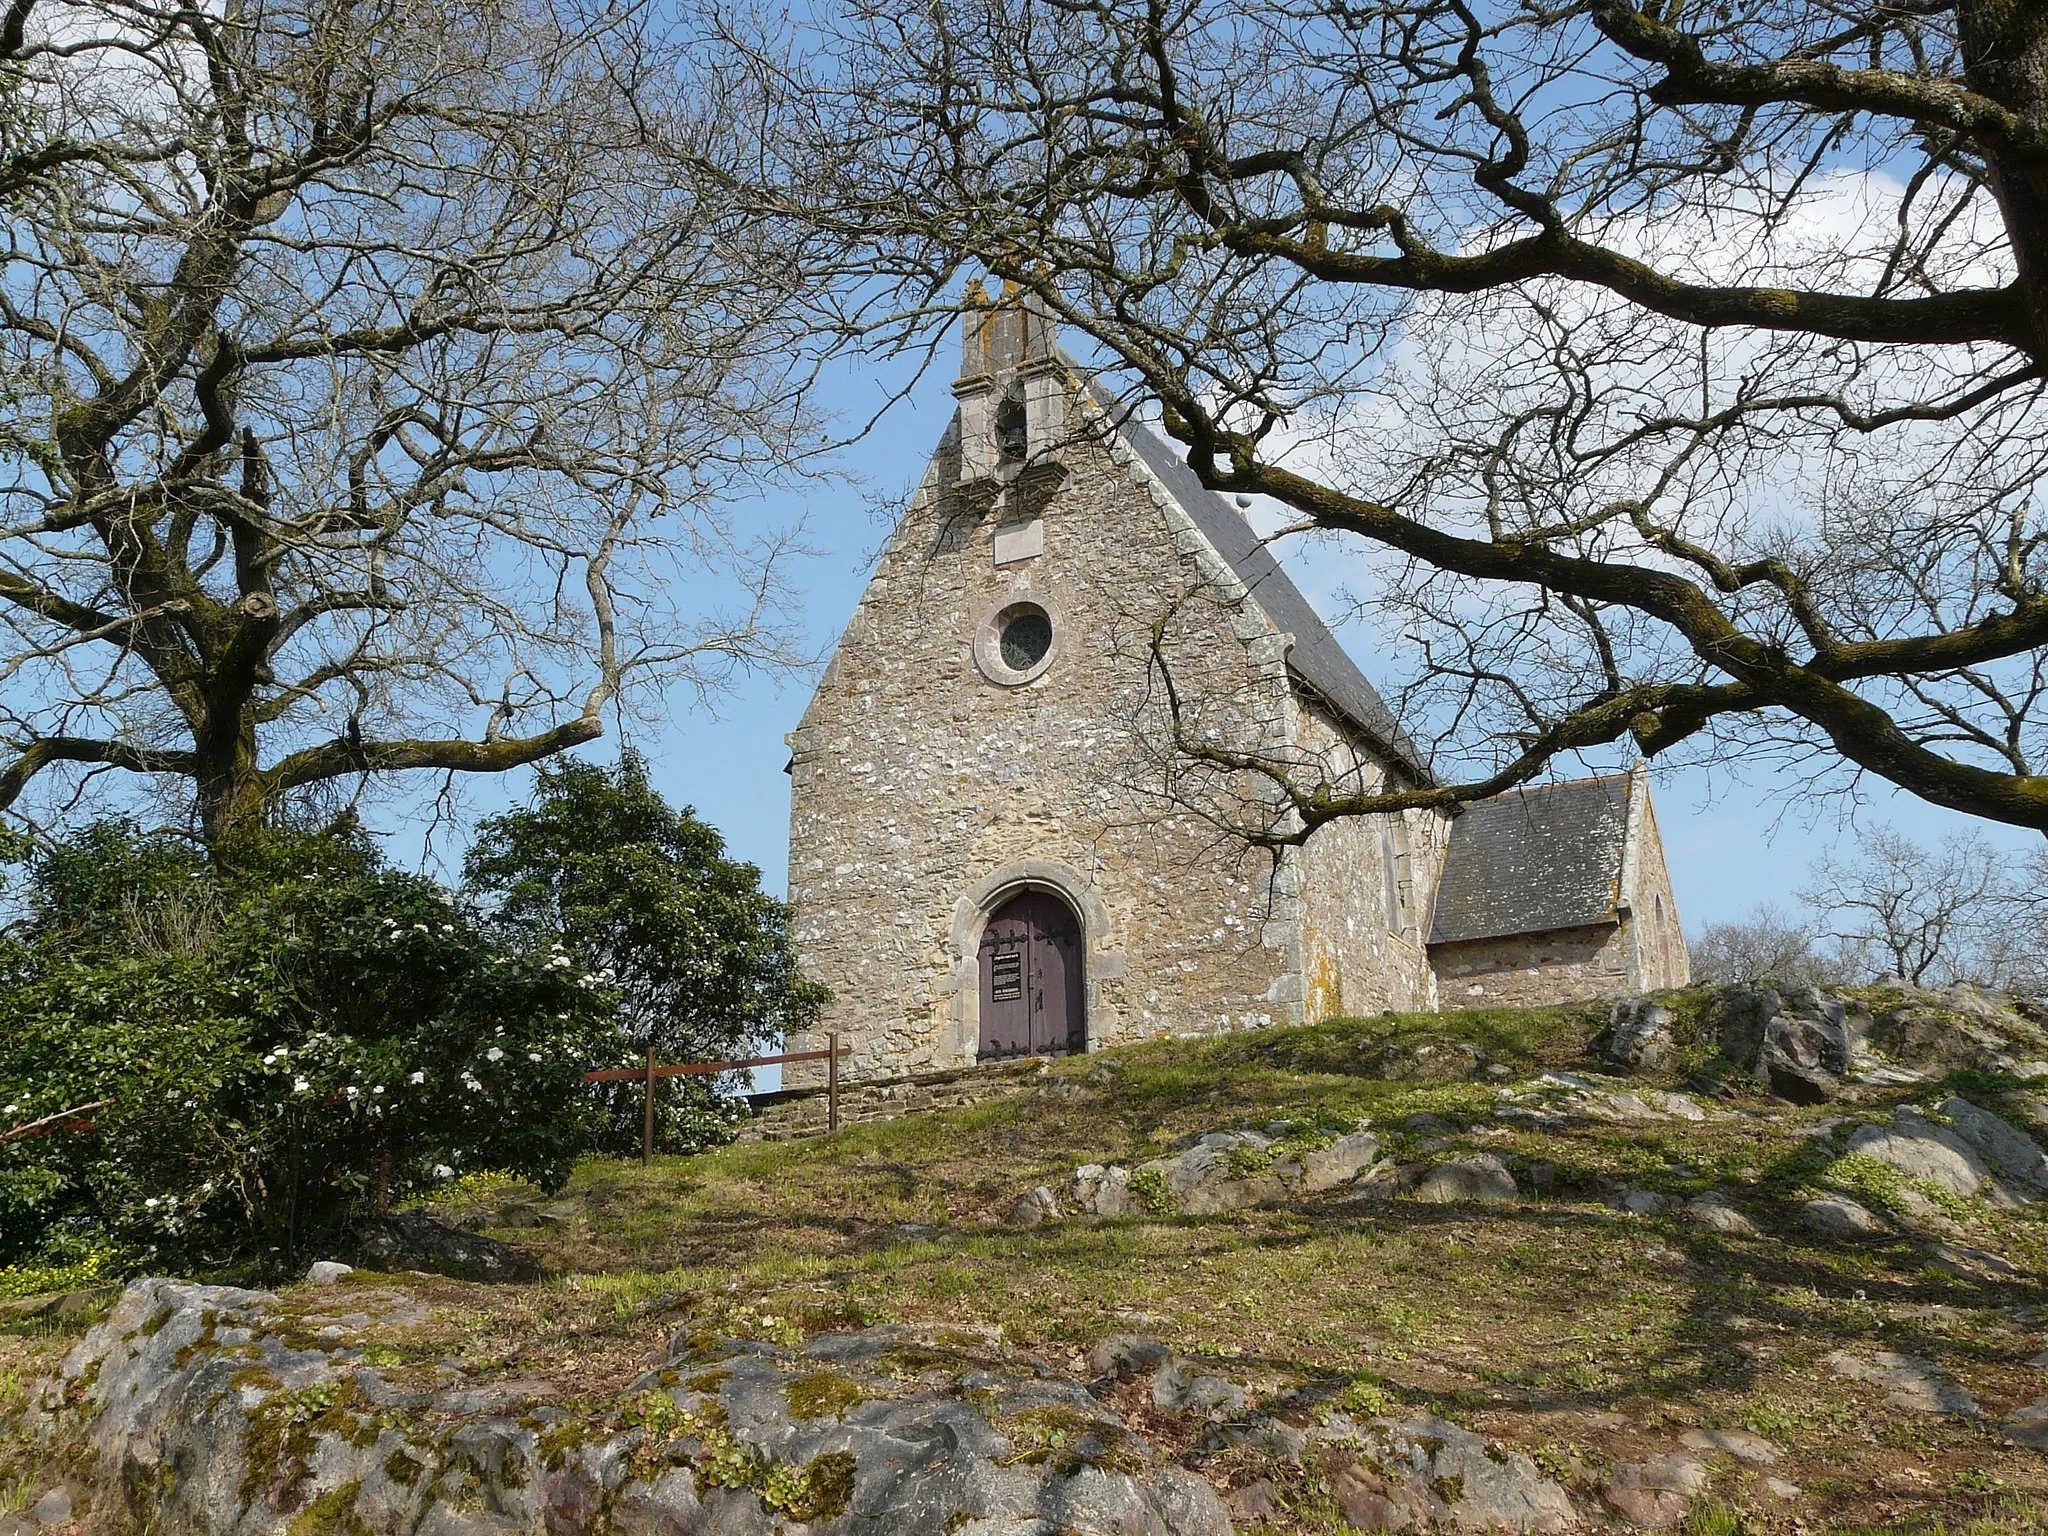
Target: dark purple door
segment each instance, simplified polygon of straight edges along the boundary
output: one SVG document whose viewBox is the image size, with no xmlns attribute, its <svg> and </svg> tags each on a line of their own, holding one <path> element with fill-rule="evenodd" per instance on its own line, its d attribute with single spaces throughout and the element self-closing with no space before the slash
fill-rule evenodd
<svg viewBox="0 0 2048 1536">
<path fill-rule="evenodd" d="M 1026 892 L 1005 903 L 987 922 L 980 949 L 980 1060 L 1080 1051 L 1085 1047 L 1081 936 L 1078 922 L 1064 902 L 1046 892 Z"/>
</svg>

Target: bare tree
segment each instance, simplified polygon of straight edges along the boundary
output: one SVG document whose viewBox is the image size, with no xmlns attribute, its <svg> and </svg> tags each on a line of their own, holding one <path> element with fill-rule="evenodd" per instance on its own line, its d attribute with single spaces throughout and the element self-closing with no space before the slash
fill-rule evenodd
<svg viewBox="0 0 2048 1536">
<path fill-rule="evenodd" d="M 1985 945 L 1996 929 L 2011 892 L 2010 870 L 1997 853 L 1976 836 L 1948 837 L 1932 851 L 1882 827 L 1860 837 L 1853 861 L 1829 854 L 1813 862 L 1803 899 L 1818 911 L 1821 929 L 1836 944 L 1836 969 L 1873 980 L 1895 979 L 1915 985 L 1943 985 L 1962 980 L 1999 982 Z"/>
<path fill-rule="evenodd" d="M 1978 935 L 1977 979 L 2005 990 L 2048 1000 L 2048 850 L 2036 849 L 2006 869 L 2001 897 L 1991 918 Z"/>
<path fill-rule="evenodd" d="M 735 55 L 782 103 L 754 179 L 761 206 L 830 241 L 869 279 L 857 322 L 898 340 L 915 339 L 963 271 L 992 270 L 1080 332 L 1128 403 L 1150 402 L 1208 486 L 1277 499 L 1298 530 L 1380 553 L 1379 584 L 1359 594 L 1407 637 L 1411 719 L 1435 729 L 1443 782 L 1363 794 L 1335 778 L 1190 739 L 1187 750 L 1219 773 L 1266 772 L 1288 805 L 1274 835 L 1298 838 L 1334 816 L 1471 799 L 1535 776 L 1557 755 L 1619 745 L 1646 753 L 1774 753 L 1822 777 L 1870 773 L 1969 814 L 2048 831 L 2042 710 L 2048 579 L 2039 497 L 2048 434 L 2048 9 L 2009 0 L 1731 0 L 1705 7 L 1674 0 L 1149 0 L 1121 7 L 1075 0 L 848 0 L 813 33 L 735 39 Z"/>
<path fill-rule="evenodd" d="M 1743 920 L 1706 924 L 1688 945 L 1693 978 L 1698 983 L 1750 985 L 1769 983 L 1824 986 L 1842 979 L 1834 965 L 1815 950 L 1821 929 L 1816 924 L 1797 921 L 1769 902 L 1760 904 Z"/>
<path fill-rule="evenodd" d="M 595 738 L 626 687 L 676 679 L 713 687 L 735 668 L 789 660 L 779 614 L 782 538 L 751 536 L 727 510 L 732 492 L 802 462 L 808 444 L 798 262 L 734 205 L 717 167 L 755 132 L 742 82 L 710 82 L 678 25 L 639 0 L 439 0 L 433 4 L 303 0 L 194 7 L 143 0 L 13 0 L 0 27 L 0 190 L 10 213 L 0 298 L 0 636 L 0 806 L 31 813 L 113 772 L 175 791 L 215 846 L 294 791 L 414 770 L 495 773 Z"/>
</svg>

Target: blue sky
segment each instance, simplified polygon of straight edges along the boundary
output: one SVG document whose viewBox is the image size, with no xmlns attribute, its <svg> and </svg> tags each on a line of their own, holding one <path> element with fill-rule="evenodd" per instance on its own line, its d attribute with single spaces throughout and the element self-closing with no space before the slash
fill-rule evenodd
<svg viewBox="0 0 2048 1536">
<path fill-rule="evenodd" d="M 1656 774 L 1653 790 L 1683 919 L 1690 934 L 1706 922 L 1740 917 L 1765 900 L 1793 910 L 1810 859 L 1852 836 L 1847 801 L 1789 796 L 1768 767 L 1760 773 L 1692 770 Z M 784 737 L 801 716 L 813 679 L 751 679 L 712 710 L 675 700 L 671 717 L 659 728 L 632 727 L 632 741 L 648 756 L 660 789 L 675 803 L 689 804 L 726 835 L 732 853 L 761 867 L 765 886 L 779 895 L 786 889 L 788 786 Z M 849 617 L 888 530 L 874 511 L 877 499 L 901 495 L 914 485 L 954 406 L 943 366 L 916 382 L 908 398 L 842 459 L 849 480 L 763 501 L 759 515 L 779 521 L 805 517 L 814 554 L 794 569 L 803 625 L 816 652 L 826 654 Z M 1962 817 L 1877 785 L 1853 811 L 1858 825 L 1890 824 L 1923 843 L 1972 827 L 2001 848 L 2032 847 L 2035 835 Z M 883 381 L 848 369 L 833 380 L 826 403 L 849 419 L 871 408 Z M 480 813 L 525 792 L 524 774 L 501 786 L 478 787 L 473 802 Z M 1355 628 L 1339 631 L 1369 676 L 1376 676 L 1368 636 Z M 1300 553 L 1281 548 L 1307 591 L 1326 585 L 1302 568 Z M 618 744 L 610 737 L 588 751 L 607 758 Z"/>
</svg>

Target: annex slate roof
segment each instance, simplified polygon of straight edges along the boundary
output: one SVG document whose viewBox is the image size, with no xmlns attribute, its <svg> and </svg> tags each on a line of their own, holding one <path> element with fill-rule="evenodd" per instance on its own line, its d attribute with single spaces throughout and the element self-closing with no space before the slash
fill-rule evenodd
<svg viewBox="0 0 2048 1536">
<path fill-rule="evenodd" d="M 1287 662 L 1297 677 L 1378 747 L 1390 754 L 1423 786 L 1435 783 L 1425 757 L 1404 731 L 1386 703 L 1241 513 L 1221 496 L 1204 486 L 1173 447 L 1120 409 L 1118 402 L 1091 379 L 1088 386 L 1092 397 L 1114 423 L 1121 436 L 1250 591 L 1278 629 L 1295 637 Z"/>
<path fill-rule="evenodd" d="M 1620 775 L 1531 786 L 1468 805 L 1452 824 L 1429 940 L 1431 944 L 1477 940 L 1615 922 L 1630 795 L 1630 775 Z"/>
</svg>

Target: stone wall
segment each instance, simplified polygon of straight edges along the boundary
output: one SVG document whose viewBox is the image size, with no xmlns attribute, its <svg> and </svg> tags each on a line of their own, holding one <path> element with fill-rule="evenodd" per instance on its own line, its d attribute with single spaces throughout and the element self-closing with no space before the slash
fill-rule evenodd
<svg viewBox="0 0 2048 1536">
<path fill-rule="evenodd" d="M 1311 1022 L 1335 1016 L 1434 1008 L 1435 994 L 1429 960 L 1422 944 L 1447 830 L 1447 819 L 1434 812 L 1344 818 L 1319 828 L 1300 851 L 1303 890 L 1301 939 L 1306 1018 Z M 1350 750 L 1344 735 L 1324 711 L 1305 706 L 1299 737 L 1307 751 L 1332 767 L 1331 782 L 1349 793 L 1374 793 L 1387 786 L 1387 770 L 1370 756 Z M 1389 914 L 1390 864 L 1396 913 Z"/>
<path fill-rule="evenodd" d="M 842 1083 L 840 1091 L 840 1124 L 844 1126 L 893 1120 L 910 1114 L 967 1107 L 1026 1089 L 1046 1071 L 1043 1062 L 1031 1059 L 886 1080 Z M 742 1125 L 737 1138 L 741 1142 L 778 1142 L 825 1134 L 829 1127 L 829 1103 L 826 1088 L 810 1087 L 751 1096 L 755 1116 Z"/>
<path fill-rule="evenodd" d="M 1011 884 L 1058 890 L 1084 919 L 1089 1043 L 1294 1023 L 1304 1017 L 1298 955 L 1273 927 L 1299 899 L 1290 874 L 1174 800 L 1164 681 L 1153 655 L 1155 632 L 1189 729 L 1225 743 L 1269 747 L 1290 729 L 1283 640 L 1163 489 L 1120 441 L 1082 431 L 995 496 L 961 481 L 959 441 L 950 435 L 891 542 L 791 743 L 793 781 L 790 880 L 797 947 L 806 971 L 835 993 L 820 1030 L 838 1029 L 852 1046 L 851 1075 L 877 1079 L 971 1064 L 978 1045 L 978 939 L 987 904 Z M 996 686 L 976 666 L 974 637 L 997 608 L 1026 596 L 1052 612 L 1057 639 L 1049 667 L 1023 687 Z M 997 564 L 996 534 L 1035 511 L 1041 555 Z M 810 1068 L 791 1071 L 797 1085 L 822 1075 Z"/>
<path fill-rule="evenodd" d="M 1444 1008 L 1541 1006 L 1634 991 L 1627 917 L 1620 923 L 1436 945 L 1431 950 L 1440 1002 Z"/>
<path fill-rule="evenodd" d="M 1639 770 L 1632 786 L 1629 833 L 1623 878 L 1624 896 L 1631 947 L 1631 989 L 1638 991 L 1652 991 L 1686 986 L 1690 980 L 1689 955 L 1646 778 Z"/>
</svg>

